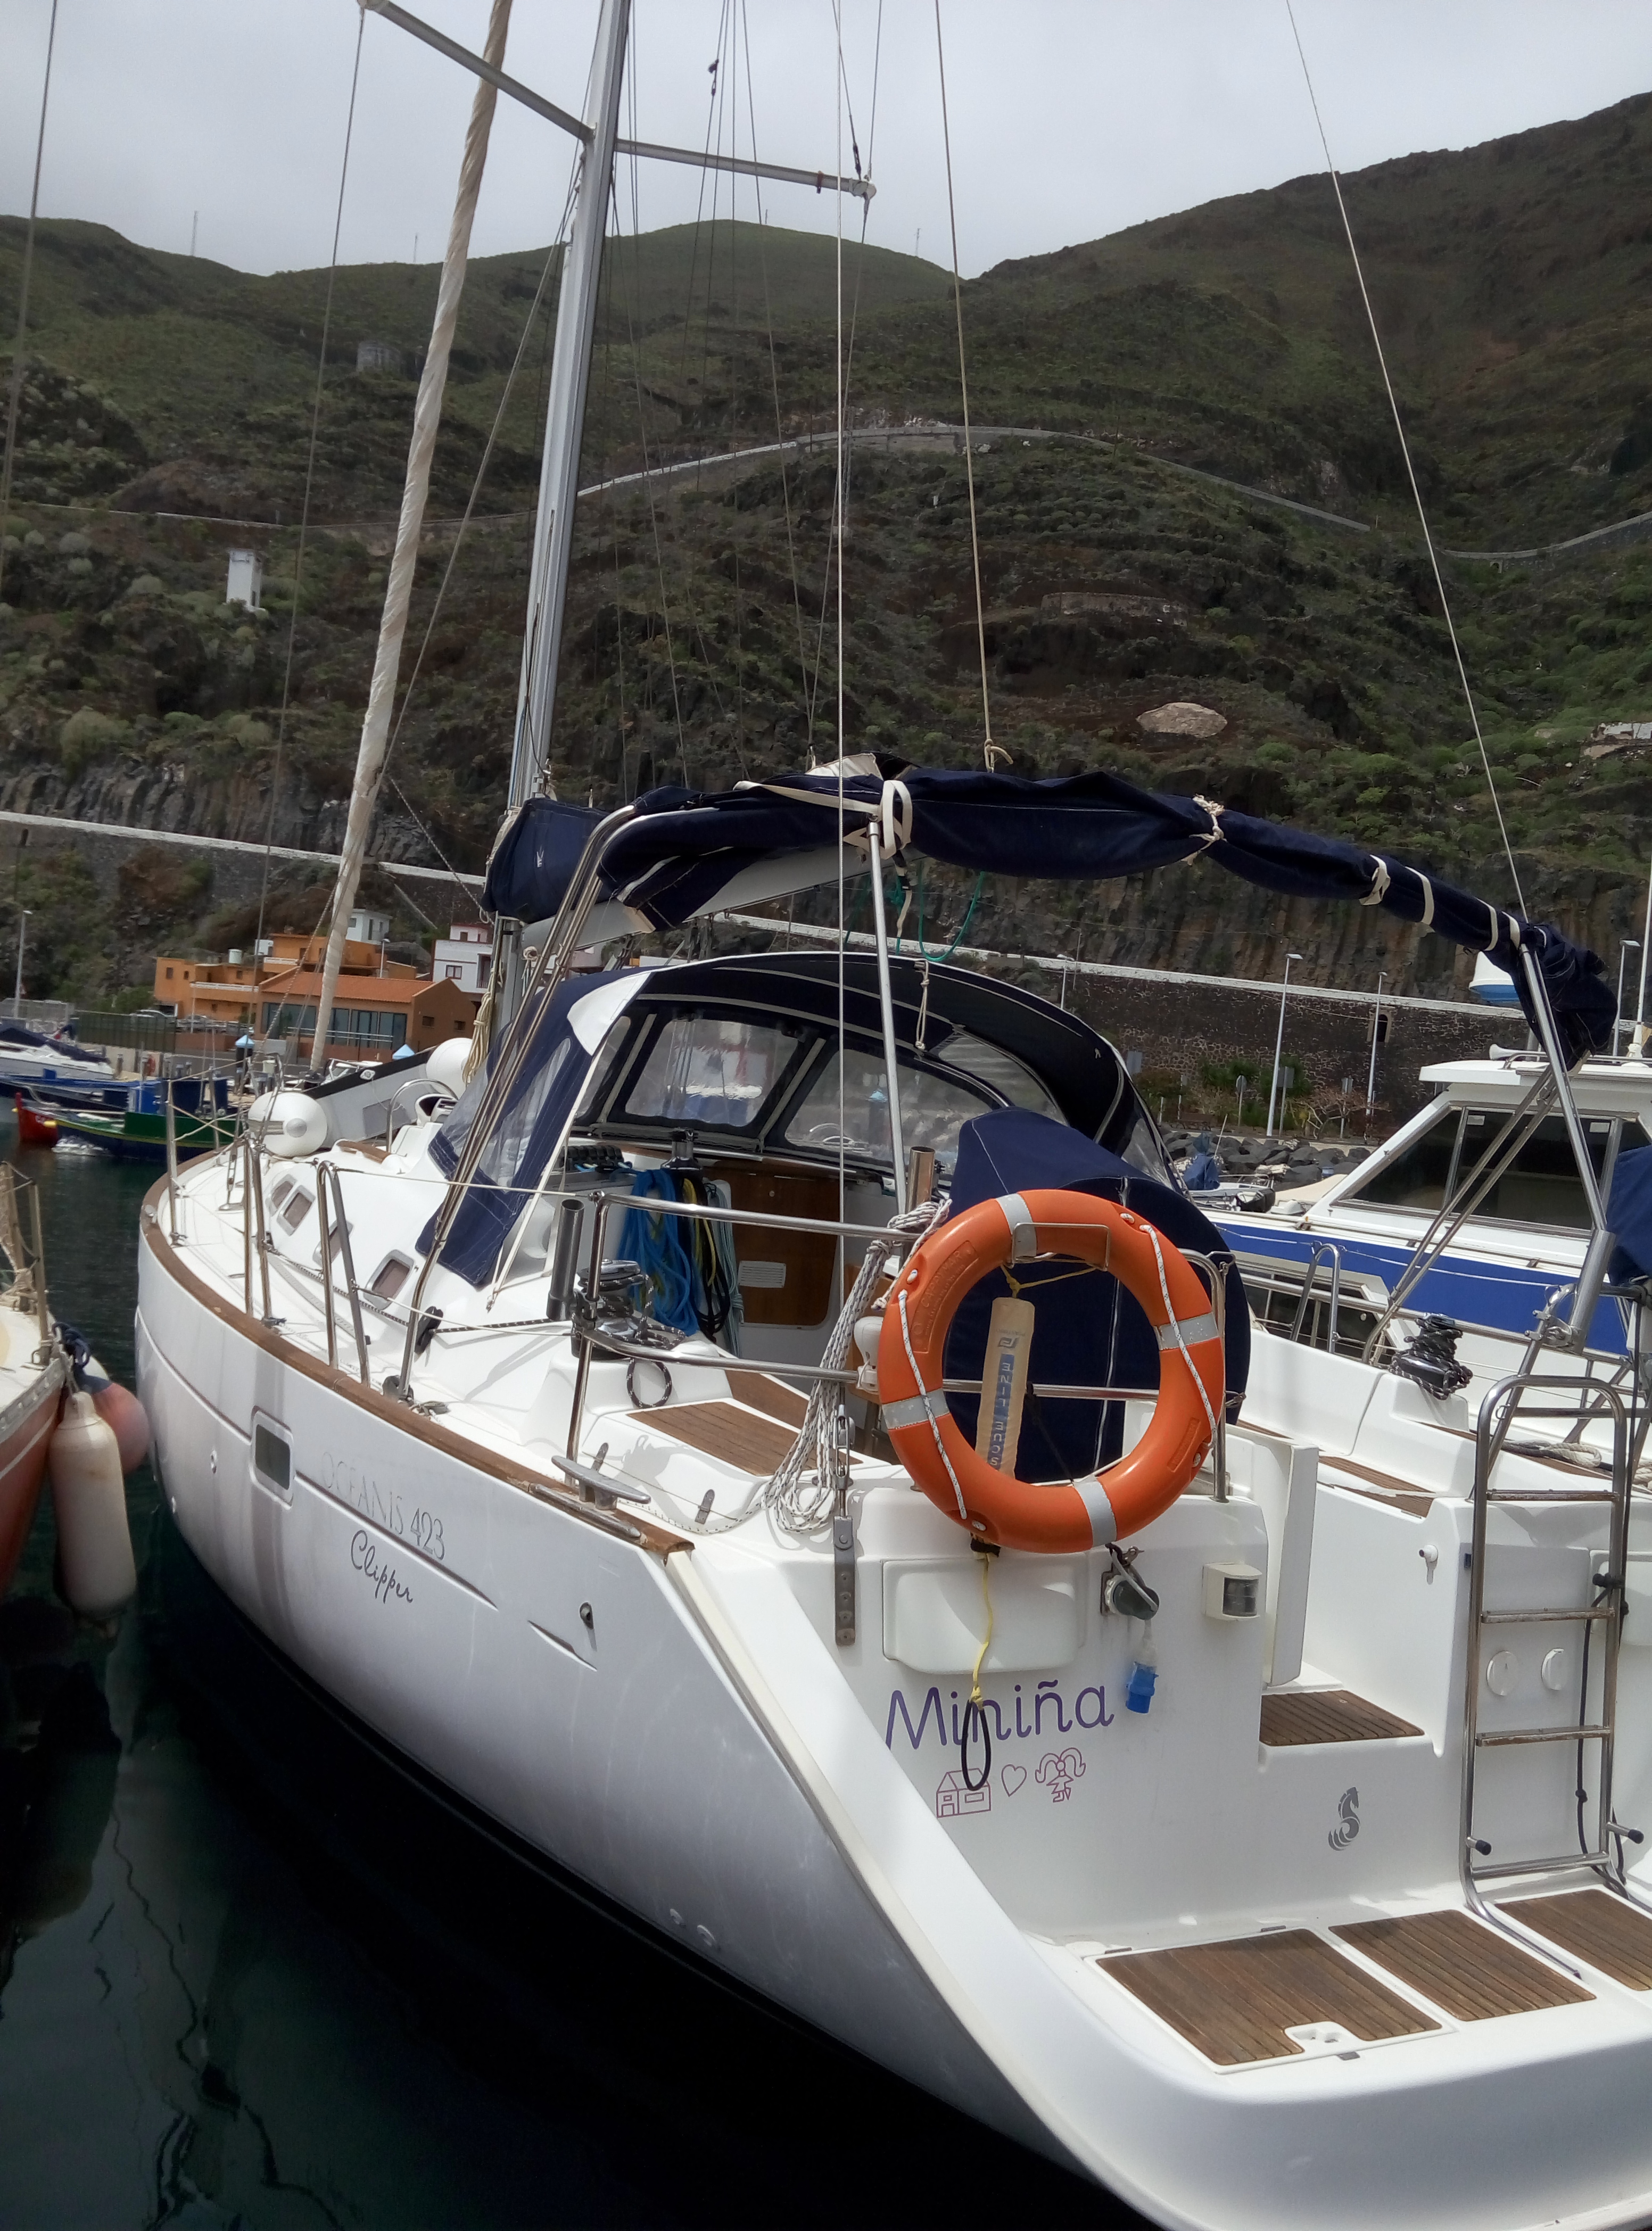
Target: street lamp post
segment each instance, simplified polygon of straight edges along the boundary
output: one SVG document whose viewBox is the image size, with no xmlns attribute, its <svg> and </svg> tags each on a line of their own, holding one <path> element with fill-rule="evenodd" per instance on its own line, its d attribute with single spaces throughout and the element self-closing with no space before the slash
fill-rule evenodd
<svg viewBox="0 0 1652 2231">
<path fill-rule="evenodd" d="M 1640 950 L 1640 941 L 1625 941 L 1620 947 L 1620 963 L 1618 974 L 1616 1003 L 1618 1018 L 1614 1025 L 1613 1052 L 1615 1057 L 1620 1051 L 1620 1034 L 1623 1027 L 1622 1014 L 1626 959 L 1629 953 Z"/>
<path fill-rule="evenodd" d="M 1283 1034 L 1289 978 L 1289 970 L 1292 964 L 1303 959 L 1299 953 L 1290 953 L 1286 956 L 1283 982 L 1275 1051 L 1266 1129 L 1268 1138 L 1273 1135 L 1281 1063 Z"/>
<path fill-rule="evenodd" d="M 1368 1133 L 1374 1111 L 1375 1079 L 1381 1013 L 1381 996 L 1386 972 L 1379 972 L 1376 1006 L 1374 1012 L 1365 1109 L 1365 1126 Z"/>
<path fill-rule="evenodd" d="M 26 931 L 26 923 L 31 914 L 31 909 L 19 908 L 18 949 L 14 993 L 14 1016 L 20 1020 Z"/>
</svg>

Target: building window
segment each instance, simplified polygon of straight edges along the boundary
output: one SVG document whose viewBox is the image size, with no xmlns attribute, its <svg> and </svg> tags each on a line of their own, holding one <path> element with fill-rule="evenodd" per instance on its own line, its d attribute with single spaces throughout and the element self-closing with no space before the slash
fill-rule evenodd
<svg viewBox="0 0 1652 2231">
<path fill-rule="evenodd" d="M 445 977 L 450 980 L 462 980 L 463 963 L 450 963 L 445 966 Z"/>
<path fill-rule="evenodd" d="M 165 980 L 170 981 L 174 980 L 174 968 L 169 965 L 165 969 Z"/>
</svg>

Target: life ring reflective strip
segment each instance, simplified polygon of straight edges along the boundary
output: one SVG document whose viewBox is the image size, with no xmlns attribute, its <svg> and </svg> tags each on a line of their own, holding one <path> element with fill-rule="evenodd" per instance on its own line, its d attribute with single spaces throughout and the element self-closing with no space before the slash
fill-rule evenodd
<svg viewBox="0 0 1652 2231">
<path fill-rule="evenodd" d="M 1072 1552 L 1126 1538 L 1168 1509 L 1195 1476 L 1212 1440 L 1226 1389 L 1223 1342 L 1205 1287 L 1186 1258 L 1151 1225 L 1111 1201 L 1063 1190 L 1043 1189 L 981 1202 L 945 1223 L 917 1248 L 888 1297 L 878 1352 L 878 1387 L 883 1422 L 900 1460 L 925 1494 L 973 1535 L 1001 1546 L 1044 1552 Z M 985 1276 L 1039 1255 L 1069 1256 L 1112 1273 L 1132 1296 L 1156 1329 L 1161 1356 L 1160 1387 L 1152 1419 L 1137 1446 L 1098 1475 L 1057 1484 L 1028 1484 L 999 1472 L 977 1454 L 952 1417 L 940 1389 L 946 1335 L 964 1296 Z"/>
</svg>

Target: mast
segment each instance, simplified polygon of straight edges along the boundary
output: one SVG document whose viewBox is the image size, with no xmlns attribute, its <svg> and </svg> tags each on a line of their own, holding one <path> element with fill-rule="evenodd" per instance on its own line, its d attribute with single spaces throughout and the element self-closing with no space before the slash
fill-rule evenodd
<svg viewBox="0 0 1652 2231">
<path fill-rule="evenodd" d="M 623 76 L 630 0 L 603 0 L 593 68 L 590 124 L 558 302 L 509 799 L 512 811 L 546 784 L 594 321 Z"/>
<path fill-rule="evenodd" d="M 472 227 L 497 95 L 494 84 L 483 81 L 476 87 L 426 359 L 419 387 L 398 529 L 334 895 L 312 1044 L 312 1064 L 323 1064 L 348 929 L 389 747 L 391 721 L 450 351 L 465 275 Z M 512 0 L 493 0 L 486 53 L 496 70 L 503 61 Z"/>
<path fill-rule="evenodd" d="M 551 789 L 548 764 L 591 354 L 624 70 L 631 0 L 603 0 L 597 36 L 586 146 L 558 301 L 508 805 L 513 813 L 529 798 Z M 498 1023 L 509 1021 L 520 989 L 520 926 L 503 920 L 497 925 L 494 972 Z"/>
</svg>

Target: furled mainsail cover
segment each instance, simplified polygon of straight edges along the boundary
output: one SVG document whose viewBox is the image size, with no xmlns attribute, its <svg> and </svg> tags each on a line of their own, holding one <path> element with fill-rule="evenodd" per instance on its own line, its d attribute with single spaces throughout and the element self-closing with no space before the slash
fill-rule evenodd
<svg viewBox="0 0 1652 2231">
<path fill-rule="evenodd" d="M 962 869 L 1024 876 L 1099 879 L 1123 876 L 1201 857 L 1286 897 L 1358 902 L 1433 929 L 1506 970 L 1535 1028 L 1519 953 L 1535 951 L 1571 1057 L 1610 1050 L 1616 1006 L 1599 958 L 1550 924 L 1536 925 L 1390 856 L 1182 796 L 1147 792 L 1105 772 L 1041 781 L 1009 774 L 923 769 L 880 757 L 852 761 L 856 773 L 817 771 L 710 794 L 671 786 L 647 792 L 605 850 L 601 896 L 621 902 L 643 927 L 669 928 L 709 911 L 736 876 L 764 861 L 833 844 L 841 801 L 847 844 L 867 856 L 873 830 L 884 856 L 910 850 Z M 530 799 L 502 831 L 490 863 L 484 901 L 493 912 L 534 921 L 555 913 L 597 814 L 551 799 Z"/>
</svg>

